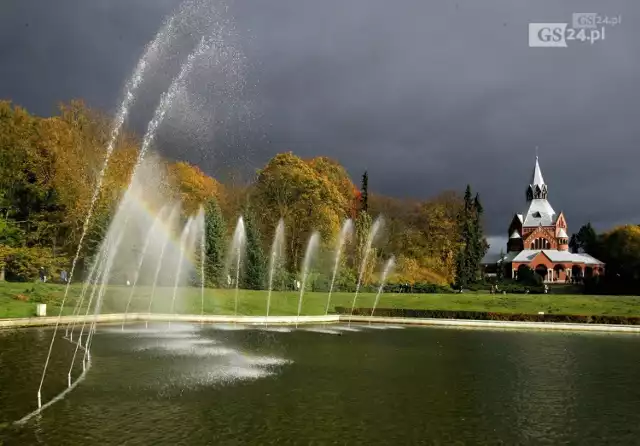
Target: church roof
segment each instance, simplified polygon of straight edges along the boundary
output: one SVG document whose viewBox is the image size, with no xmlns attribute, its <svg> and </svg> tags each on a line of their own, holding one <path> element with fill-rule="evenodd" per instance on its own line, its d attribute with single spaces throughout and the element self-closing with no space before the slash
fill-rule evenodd
<svg viewBox="0 0 640 446">
<path fill-rule="evenodd" d="M 509 238 L 512 239 L 520 239 L 521 237 L 515 229 L 510 236 Z"/>
<path fill-rule="evenodd" d="M 582 258 L 585 264 L 590 265 L 604 265 L 604 263 L 590 255 L 585 253 L 577 253 L 572 255 Z"/>
<path fill-rule="evenodd" d="M 540 199 L 532 199 L 531 201 L 523 222 L 523 226 L 528 227 L 543 225 L 541 226 L 550 226 L 555 223 L 557 216 L 554 210 L 546 199 L 538 198 Z"/>
<path fill-rule="evenodd" d="M 534 169 L 532 174 L 532 178 L 530 184 L 532 185 L 536 185 L 541 186 L 545 184 L 542 175 L 538 160 L 538 158 L 536 155 L 536 160 Z"/>
<path fill-rule="evenodd" d="M 558 238 L 568 238 L 567 232 L 566 232 L 564 228 L 560 228 L 560 230 L 558 232 Z"/>
<path fill-rule="evenodd" d="M 568 262 L 572 263 L 577 262 L 579 263 L 584 261 L 583 259 L 568 251 L 550 250 L 543 250 L 544 254 L 548 256 L 551 261 L 556 262 Z"/>
<path fill-rule="evenodd" d="M 604 263 L 585 253 L 572 253 L 568 251 L 550 250 L 523 250 L 519 252 L 508 252 L 503 261 L 509 263 L 513 262 L 520 263 L 529 263 L 542 251 L 552 262 L 565 263 L 583 263 L 587 265 L 604 265 Z"/>
<path fill-rule="evenodd" d="M 512 251 L 511 251 L 507 253 L 506 253 L 502 259 L 503 262 L 508 263 L 512 262 L 515 257 L 520 253 Z"/>
</svg>

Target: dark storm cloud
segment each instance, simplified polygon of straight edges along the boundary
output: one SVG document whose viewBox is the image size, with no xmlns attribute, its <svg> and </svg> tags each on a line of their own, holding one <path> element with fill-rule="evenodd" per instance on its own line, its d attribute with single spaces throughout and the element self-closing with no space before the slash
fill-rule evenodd
<svg viewBox="0 0 640 446">
<path fill-rule="evenodd" d="M 536 145 L 554 209 L 565 211 L 572 230 L 589 220 L 602 229 L 618 223 L 640 221 L 640 211 L 633 200 L 640 192 L 637 178 L 640 98 L 636 85 L 640 72 L 640 28 L 636 22 L 640 8 L 635 1 L 589 2 L 537 2 L 504 0 L 433 2 L 421 0 L 279 0 L 264 2 L 237 0 L 229 8 L 246 61 L 245 89 L 233 100 L 250 109 L 251 119 L 220 119 L 220 98 L 203 93 L 192 97 L 198 117 L 216 109 L 217 117 L 193 121 L 199 123 L 183 133 L 165 130 L 158 141 L 161 151 L 197 162 L 210 172 L 231 161 L 257 167 L 275 152 L 290 149 L 303 156 L 325 154 L 340 160 L 356 179 L 365 168 L 369 170 L 372 190 L 399 196 L 429 197 L 445 189 L 462 190 L 467 182 L 482 194 L 490 234 L 502 235 L 513 213 L 524 211 L 524 192 L 532 170 Z M 16 6 L 0 5 L 0 97 L 9 97 L 38 113 L 49 114 L 57 101 L 83 96 L 93 105 L 114 110 L 122 88 L 144 46 L 177 3 L 168 1 L 42 2 L 23 0 Z M 574 44 L 564 49 L 527 48 L 528 22 L 568 22 L 573 11 L 622 16 L 622 24 L 607 29 L 606 41 Z M 250 155 L 242 156 L 237 144 L 250 149 Z M 155 100 L 148 94 L 142 102 L 151 106 Z M 213 124 L 217 131 L 205 131 Z"/>
</svg>

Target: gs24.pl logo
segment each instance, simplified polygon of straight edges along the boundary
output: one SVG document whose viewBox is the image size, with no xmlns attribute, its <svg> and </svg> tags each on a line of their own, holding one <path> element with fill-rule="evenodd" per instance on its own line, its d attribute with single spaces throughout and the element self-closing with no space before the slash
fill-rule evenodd
<svg viewBox="0 0 640 446">
<path fill-rule="evenodd" d="M 606 29 L 604 25 L 615 26 L 621 23 L 621 17 L 617 16 L 613 17 L 601 16 L 595 13 L 573 13 L 572 27 L 567 23 L 529 23 L 529 47 L 567 47 L 569 42 L 588 42 L 593 45 L 595 42 L 605 40 L 606 36 Z"/>
</svg>

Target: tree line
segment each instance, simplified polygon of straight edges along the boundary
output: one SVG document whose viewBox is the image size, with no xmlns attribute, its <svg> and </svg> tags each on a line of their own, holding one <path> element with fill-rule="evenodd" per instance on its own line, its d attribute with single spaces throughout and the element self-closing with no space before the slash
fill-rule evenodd
<svg viewBox="0 0 640 446">
<path fill-rule="evenodd" d="M 623 225 L 601 233 L 597 233 L 591 224 L 587 223 L 581 227 L 579 231 L 572 235 L 569 244 L 572 252 L 584 252 L 600 260 L 605 263 L 605 274 L 601 276 L 585 277 L 585 292 L 603 294 L 640 294 L 640 225 Z"/>
<path fill-rule="evenodd" d="M 363 259 L 363 246 L 374 219 L 379 215 L 385 216 L 384 230 L 365 268 L 365 283 L 376 282 L 380 263 L 391 255 L 397 257 L 397 267 L 389 282 L 402 284 L 467 285 L 481 279 L 480 261 L 487 249 L 482 227 L 482 208 L 478 195 L 473 196 L 469 186 L 462 197 L 456 192 L 445 192 L 427 200 L 398 199 L 370 192 L 368 172 L 363 173 L 359 186 L 355 185 L 342 165 L 326 157 L 303 159 L 288 151 L 276 155 L 259 171 L 253 181 L 243 184 L 218 182 L 194 166 L 184 162 L 162 161 L 167 172 L 164 184 L 167 200 L 181 200 L 184 215 L 193 214 L 202 204 L 206 211 L 206 276 L 210 286 L 223 286 L 226 278 L 221 277 L 228 242 L 238 216 L 243 214 L 247 235 L 247 251 L 242 285 L 248 288 L 264 288 L 266 280 L 268 257 L 275 228 L 282 217 L 285 227 L 284 261 L 277 281 L 283 284 L 299 270 L 307 241 L 314 229 L 320 233 L 322 241 L 317 270 L 327 272 L 316 276 L 312 282 L 320 287 L 328 281 L 336 238 L 345 219 L 353 218 L 355 230 L 354 240 L 348 244 L 336 283 L 345 287 L 356 281 L 357 270 Z M 104 154 L 111 123 L 109 118 L 77 101 L 61 105 L 57 115 L 45 118 L 34 116 L 7 101 L 0 101 L 0 270 L 6 280 L 35 280 L 42 265 L 53 274 L 69 266 L 78 244 Z M 116 208 L 126 189 L 138 154 L 139 139 L 131 132 L 123 132 L 116 144 L 95 208 L 74 280 L 80 280 L 100 245 Z"/>
</svg>

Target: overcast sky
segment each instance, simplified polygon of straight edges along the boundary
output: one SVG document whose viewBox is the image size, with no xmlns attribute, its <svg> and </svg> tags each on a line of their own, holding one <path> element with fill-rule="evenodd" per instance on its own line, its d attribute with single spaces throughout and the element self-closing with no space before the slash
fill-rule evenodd
<svg viewBox="0 0 640 446">
<path fill-rule="evenodd" d="M 486 210 L 488 234 L 503 237 L 513 213 L 525 211 L 525 194 L 537 147 L 551 205 L 566 213 L 571 231 L 590 220 L 601 230 L 623 222 L 640 223 L 640 188 L 639 169 L 640 115 L 640 4 L 635 0 L 594 1 L 518 0 L 448 1 L 402 0 L 235 0 L 225 9 L 218 0 L 193 0 L 202 3 L 195 17 L 187 18 L 178 43 L 171 41 L 144 83 L 129 123 L 142 134 L 154 106 L 199 37 L 224 22 L 226 45 L 242 57 L 200 64 L 189 83 L 189 92 L 178 100 L 154 147 L 169 156 L 195 162 L 212 175 L 229 168 L 251 171 L 279 151 L 291 150 L 302 156 L 326 155 L 340 160 L 358 183 L 361 172 L 368 168 L 371 190 L 389 195 L 425 198 L 447 189 L 462 190 L 467 183 L 480 192 Z M 6 0 L 0 3 L 0 98 L 8 98 L 40 115 L 53 114 L 57 103 L 80 97 L 90 104 L 113 114 L 121 101 L 123 88 L 144 48 L 180 3 L 174 0 Z M 604 42 L 570 42 L 568 48 L 528 48 L 528 22 L 569 22 L 573 12 L 595 12 L 605 16 L 622 16 L 622 24 L 607 27 Z M 215 7 L 218 17 L 208 14 Z"/>
</svg>

